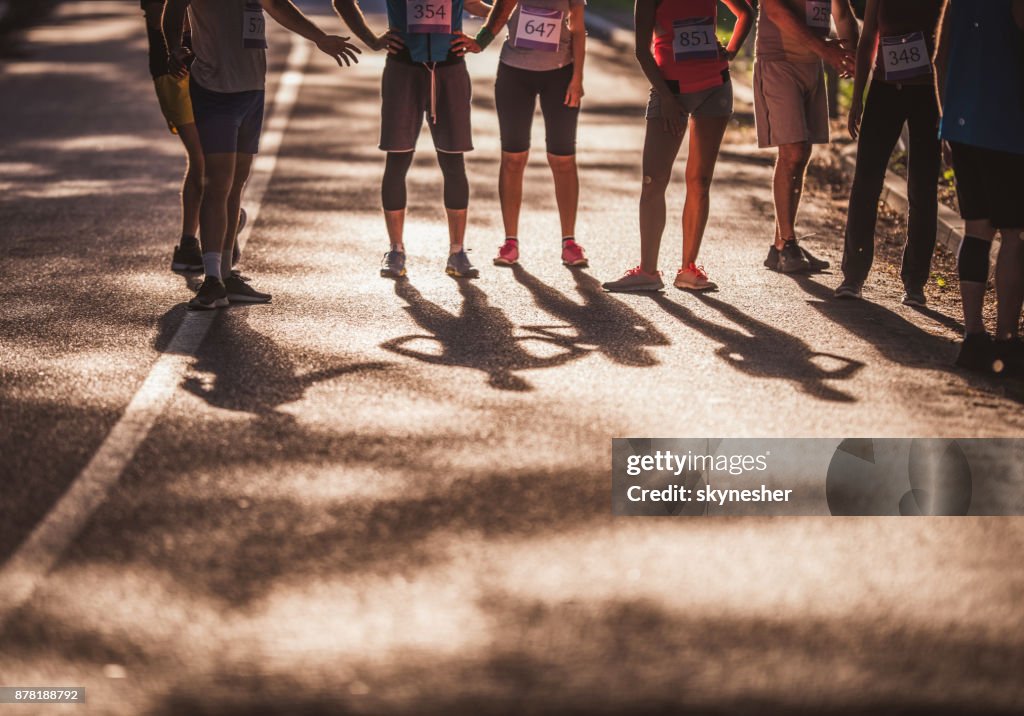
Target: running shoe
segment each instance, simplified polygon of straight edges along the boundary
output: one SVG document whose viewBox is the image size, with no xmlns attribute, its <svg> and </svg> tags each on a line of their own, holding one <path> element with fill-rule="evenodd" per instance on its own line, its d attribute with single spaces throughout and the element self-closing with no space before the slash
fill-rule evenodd
<svg viewBox="0 0 1024 716">
<path fill-rule="evenodd" d="M 189 301 L 188 306 L 189 310 L 210 310 L 221 307 L 227 306 L 229 302 L 224 282 L 219 278 L 211 276 L 207 276 L 199 288 L 195 297 Z"/>
<path fill-rule="evenodd" d="M 829 261 L 817 258 L 812 254 L 802 245 L 799 246 L 801 252 L 808 263 L 809 269 L 812 272 L 821 272 L 829 269 L 831 265 Z"/>
<path fill-rule="evenodd" d="M 795 273 L 810 270 L 810 264 L 801 247 L 797 244 L 795 239 L 786 241 L 781 251 L 772 244 L 768 256 L 764 262 L 765 266 L 772 270 L 783 273 Z"/>
<path fill-rule="evenodd" d="M 406 256 L 404 252 L 396 250 L 390 250 L 383 257 L 380 269 L 380 276 L 388 278 L 399 278 L 406 275 L 406 267 L 405 269 Z"/>
<path fill-rule="evenodd" d="M 994 370 L 1006 376 L 1019 377 L 1024 376 L 1024 342 L 1020 337 L 1008 340 L 998 340 L 993 343 L 995 357 Z"/>
<path fill-rule="evenodd" d="M 960 351 L 955 362 L 960 368 L 988 373 L 1001 372 L 1002 364 L 996 366 L 996 358 L 992 338 L 985 332 L 966 335 L 961 345 Z"/>
<path fill-rule="evenodd" d="M 661 272 L 649 273 L 642 270 L 639 265 L 626 271 L 620 279 L 602 284 L 604 290 L 610 292 L 631 292 L 660 291 L 665 287 L 661 277 Z"/>
<path fill-rule="evenodd" d="M 178 245 L 174 248 L 171 267 L 172 271 L 195 272 L 203 270 L 203 263 L 201 250 L 199 240 L 193 237 L 182 237 Z"/>
<path fill-rule="evenodd" d="M 493 264 L 501 266 L 511 266 L 517 263 L 519 258 L 518 239 L 506 239 L 505 243 L 499 248 L 498 256 L 493 259 Z"/>
<path fill-rule="evenodd" d="M 251 303 L 267 303 L 271 301 L 271 294 L 260 292 L 252 288 L 244 277 L 239 273 L 233 271 L 223 282 L 226 292 L 228 301 L 232 302 Z"/>
<path fill-rule="evenodd" d="M 568 267 L 584 267 L 588 266 L 588 261 L 583 248 L 575 240 L 570 238 L 563 241 L 562 246 L 562 264 Z"/>
<path fill-rule="evenodd" d="M 835 289 L 834 296 L 838 299 L 854 300 L 862 298 L 862 288 L 863 284 L 859 282 L 846 279 Z"/>
<path fill-rule="evenodd" d="M 915 307 L 923 307 L 927 306 L 927 300 L 923 288 L 911 288 L 907 287 L 902 301 L 904 305 Z"/>
<path fill-rule="evenodd" d="M 446 273 L 450 276 L 457 278 L 478 278 L 479 272 L 471 263 L 465 250 L 462 250 L 449 256 L 446 267 Z"/>
<path fill-rule="evenodd" d="M 717 289 L 717 284 L 709 280 L 708 276 L 703 267 L 691 262 L 688 266 L 681 268 L 677 273 L 674 283 L 675 287 L 683 290 L 700 291 L 705 291 Z"/>
</svg>

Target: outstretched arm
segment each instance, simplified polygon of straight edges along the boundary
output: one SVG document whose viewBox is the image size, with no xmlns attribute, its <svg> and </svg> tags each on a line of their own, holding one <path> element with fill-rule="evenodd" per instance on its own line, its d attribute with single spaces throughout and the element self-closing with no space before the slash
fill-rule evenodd
<svg viewBox="0 0 1024 716">
<path fill-rule="evenodd" d="M 289 0 L 261 0 L 263 8 L 274 20 L 287 29 L 315 43 L 320 50 L 335 59 L 338 64 L 348 66 L 359 61 L 355 53 L 362 53 L 357 47 L 348 42 L 349 38 L 329 35 L 324 32 L 311 21 Z"/>
</svg>

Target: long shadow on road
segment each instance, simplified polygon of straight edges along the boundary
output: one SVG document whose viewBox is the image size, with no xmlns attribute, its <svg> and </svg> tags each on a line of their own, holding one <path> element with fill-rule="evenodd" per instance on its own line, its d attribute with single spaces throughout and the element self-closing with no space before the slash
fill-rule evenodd
<svg viewBox="0 0 1024 716">
<path fill-rule="evenodd" d="M 517 263 L 511 268 L 515 279 L 529 291 L 538 307 L 571 325 L 577 333 L 574 339 L 557 332 L 559 327 L 543 326 L 524 326 L 528 329 L 556 341 L 579 347 L 594 347 L 612 361 L 626 366 L 647 367 L 658 365 L 658 360 L 648 351 L 650 347 L 670 345 L 670 341 L 647 320 L 624 303 L 605 293 L 597 279 L 580 269 L 572 269 L 577 291 L 585 302 L 581 305 L 540 280 Z"/>
<path fill-rule="evenodd" d="M 457 281 L 463 300 L 461 311 L 456 315 L 427 300 L 406 278 L 395 281 L 395 292 L 406 304 L 405 309 L 414 321 L 429 333 L 402 336 L 385 342 L 382 347 L 389 351 L 427 363 L 444 366 L 472 368 L 487 373 L 489 385 L 500 390 L 529 391 L 533 387 L 517 373 L 525 370 L 555 367 L 585 355 L 588 351 L 566 342 L 561 336 L 515 336 L 515 327 L 502 310 L 489 304 L 487 294 L 467 280 Z M 532 340 L 552 345 L 559 351 L 551 355 L 539 356 L 526 350 L 521 343 Z M 439 350 L 435 352 L 418 351 L 413 345 L 420 341 L 435 342 Z"/>
<path fill-rule="evenodd" d="M 705 294 L 695 294 L 698 299 L 743 330 L 723 326 L 699 317 L 694 312 L 659 293 L 652 296 L 653 302 L 670 315 L 721 345 L 716 354 L 735 369 L 757 377 L 787 379 L 808 394 L 826 401 L 839 402 L 856 402 L 855 397 L 829 385 L 826 381 L 849 380 L 863 367 L 863 363 L 843 356 L 813 351 L 806 343 L 795 337 L 745 314 L 734 306 Z M 835 367 L 824 367 L 815 363 L 816 359 L 832 363 Z"/>
</svg>

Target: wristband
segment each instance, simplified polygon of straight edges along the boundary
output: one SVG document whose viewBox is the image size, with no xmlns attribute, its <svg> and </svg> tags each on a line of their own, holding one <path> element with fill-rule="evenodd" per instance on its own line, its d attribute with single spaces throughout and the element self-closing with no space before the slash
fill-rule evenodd
<svg viewBox="0 0 1024 716">
<path fill-rule="evenodd" d="M 493 33 L 484 25 L 476 35 L 475 40 L 482 50 L 485 48 L 493 41 L 494 37 Z"/>
</svg>

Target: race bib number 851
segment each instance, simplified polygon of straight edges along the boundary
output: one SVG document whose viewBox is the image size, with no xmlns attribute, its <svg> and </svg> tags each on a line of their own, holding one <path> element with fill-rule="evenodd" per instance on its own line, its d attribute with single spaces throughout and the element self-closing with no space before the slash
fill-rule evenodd
<svg viewBox="0 0 1024 716">
<path fill-rule="evenodd" d="M 699 59 L 716 59 L 719 54 L 714 18 L 691 18 L 673 21 L 673 49 L 674 57 L 677 62 Z"/>
<path fill-rule="evenodd" d="M 912 78 L 931 74 L 932 70 L 930 57 L 923 33 L 918 32 L 900 36 L 882 37 L 880 50 L 883 54 L 883 65 L 887 81 Z"/>
<path fill-rule="evenodd" d="M 411 33 L 431 33 L 450 34 L 452 25 L 452 0 L 407 0 L 406 4 L 407 14 L 407 31 Z"/>
<path fill-rule="evenodd" d="M 558 50 L 562 27 L 563 13 L 559 10 L 554 10 L 521 6 L 516 31 L 514 47 L 553 52 Z"/>
<path fill-rule="evenodd" d="M 806 24 L 818 34 L 827 35 L 831 27 L 831 0 L 806 0 Z"/>
<path fill-rule="evenodd" d="M 267 49 L 267 44 L 265 34 L 265 19 L 261 3 L 257 0 L 248 0 L 243 11 L 242 38 L 243 47 L 247 49 Z"/>
</svg>

